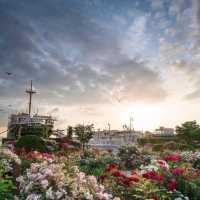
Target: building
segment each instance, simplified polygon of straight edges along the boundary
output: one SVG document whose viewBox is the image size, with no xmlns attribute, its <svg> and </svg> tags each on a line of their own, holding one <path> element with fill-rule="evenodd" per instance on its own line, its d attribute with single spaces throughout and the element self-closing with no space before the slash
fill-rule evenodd
<svg viewBox="0 0 200 200">
<path fill-rule="evenodd" d="M 173 133 L 175 133 L 173 128 L 169 128 L 161 127 L 157 129 L 156 129 L 154 133 L 154 136 L 161 137 L 172 137 L 176 134 Z"/>
<path fill-rule="evenodd" d="M 135 144 L 140 133 L 142 132 L 136 131 L 127 131 L 111 130 L 109 131 L 97 131 L 89 143 L 90 145 L 95 147 L 110 148 L 118 148 L 121 146 Z"/>
</svg>

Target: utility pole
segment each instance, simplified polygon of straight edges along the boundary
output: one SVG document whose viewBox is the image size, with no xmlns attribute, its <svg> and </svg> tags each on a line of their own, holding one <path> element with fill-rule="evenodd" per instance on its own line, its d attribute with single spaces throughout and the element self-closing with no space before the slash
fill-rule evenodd
<svg viewBox="0 0 200 200">
<path fill-rule="evenodd" d="M 109 135 L 111 130 L 111 125 L 112 124 L 108 123 L 108 127 Z"/>
<path fill-rule="evenodd" d="M 27 93 L 29 94 L 29 110 L 28 108 L 29 117 L 31 115 L 31 111 L 32 101 L 32 95 L 36 93 L 37 92 L 33 90 L 32 81 L 31 79 L 31 85 L 30 89 L 27 89 L 26 92 Z"/>
<path fill-rule="evenodd" d="M 130 117 L 130 132 L 132 129 L 133 117 Z"/>
</svg>

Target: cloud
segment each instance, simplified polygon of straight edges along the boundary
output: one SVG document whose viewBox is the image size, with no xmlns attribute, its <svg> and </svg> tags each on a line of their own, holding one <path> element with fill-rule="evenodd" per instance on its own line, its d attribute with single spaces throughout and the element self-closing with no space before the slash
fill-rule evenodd
<svg viewBox="0 0 200 200">
<path fill-rule="evenodd" d="M 61 111 L 60 107 L 64 106 L 71 107 L 76 106 L 81 109 L 81 113 L 87 115 L 94 116 L 96 111 L 91 107 L 94 105 L 112 104 L 116 102 L 136 103 L 134 102 L 147 103 L 156 103 L 165 100 L 167 93 L 162 86 L 163 82 L 158 71 L 153 68 L 147 57 L 156 51 L 155 43 L 152 36 L 150 24 L 151 20 L 151 15 L 135 8 L 130 16 L 121 11 L 129 9 L 126 4 L 106 4 L 106 6 L 99 1 L 90 2 L 85 0 L 84 3 L 72 1 L 33 1 L 8 2 L 0 0 L 0 65 L 1 69 L 0 78 L 0 91 L 1 97 L 0 102 L 6 109 L 8 103 L 21 110 L 26 107 L 27 101 L 27 96 L 23 93 L 28 85 L 27 80 L 32 80 L 37 91 L 38 96 L 34 97 L 34 104 L 40 106 L 47 106 L 49 110 L 44 111 L 56 114 Z M 161 4 L 158 0 L 155 6 L 160 8 Z M 11 72 L 13 75 L 8 76 L 5 72 Z"/>
<path fill-rule="evenodd" d="M 152 0 L 151 3 L 152 8 L 154 9 L 158 9 L 163 8 L 163 1 L 159 0 Z"/>
<path fill-rule="evenodd" d="M 12 9 L 3 10 L 1 13 L 1 38 L 3 42 L 0 49 L 2 71 L 10 71 L 16 76 L 8 77 L 2 74 L 1 77 L 4 82 L 10 83 L 1 87 L 1 94 L 6 98 L 14 96 L 21 98 L 17 93 L 24 90 L 25 80 L 33 79 L 37 88 L 40 88 L 40 96 L 42 101 L 48 100 L 51 103 L 74 104 L 81 101 L 83 103 L 103 103 L 109 101 L 109 97 L 102 88 L 107 88 L 112 91 L 115 91 L 117 82 L 124 74 L 124 79 L 122 85 L 123 89 L 120 94 L 131 101 L 140 100 L 150 101 L 162 96 L 164 90 L 160 87 L 161 81 L 158 77 L 159 75 L 148 68 L 148 64 L 138 63 L 134 59 L 124 56 L 121 52 L 123 42 L 116 31 L 104 23 L 98 18 L 92 19 L 91 16 L 83 12 L 79 6 L 69 7 L 45 1 L 42 3 L 30 4 L 24 1 L 21 6 L 22 12 L 13 13 Z M 147 18 L 142 16 L 135 19 L 134 23 L 128 27 L 126 36 L 127 40 L 132 42 L 131 48 L 139 48 L 144 49 L 146 44 L 145 36 L 146 22 Z M 154 85 L 154 91 L 151 87 L 146 87 L 149 81 Z M 35 13 L 39 6 L 37 20 Z M 141 39 L 144 43 L 141 46 Z M 99 66 L 100 71 L 96 70 Z"/>
</svg>

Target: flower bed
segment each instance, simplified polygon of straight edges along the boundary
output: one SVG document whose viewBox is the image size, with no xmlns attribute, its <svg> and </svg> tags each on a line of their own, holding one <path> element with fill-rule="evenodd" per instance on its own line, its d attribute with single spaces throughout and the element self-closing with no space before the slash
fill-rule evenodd
<svg viewBox="0 0 200 200">
<path fill-rule="evenodd" d="M 82 155 L 78 151 L 74 152 L 67 151 L 67 153 L 62 150 L 52 153 L 42 153 L 35 151 L 26 152 L 25 150 L 12 151 L 8 149 L 0 149 L 0 194 L 3 199 L 34 200 L 62 200 L 66 199 L 73 200 L 123 200 L 136 199 L 140 200 L 144 199 L 159 200 L 200 200 L 200 152 L 181 152 L 174 154 L 167 154 L 161 157 L 157 154 L 143 155 L 135 149 L 124 149 L 118 154 L 113 155 L 111 150 L 107 152 L 103 151 L 91 150 Z M 125 162 L 136 161 L 126 166 Z M 18 173 L 14 173 L 16 168 L 18 166 Z"/>
</svg>

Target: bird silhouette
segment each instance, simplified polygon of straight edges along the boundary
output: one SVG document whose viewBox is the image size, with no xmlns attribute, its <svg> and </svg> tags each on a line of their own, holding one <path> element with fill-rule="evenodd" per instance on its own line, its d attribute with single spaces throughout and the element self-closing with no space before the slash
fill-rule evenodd
<svg viewBox="0 0 200 200">
<path fill-rule="evenodd" d="M 10 72 L 4 72 L 9 76 L 13 74 Z"/>
</svg>

